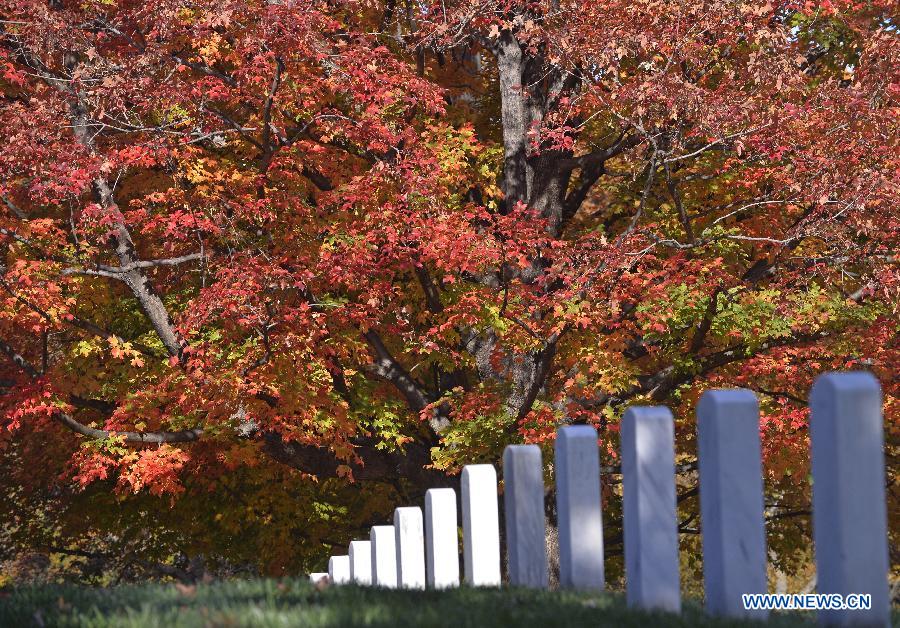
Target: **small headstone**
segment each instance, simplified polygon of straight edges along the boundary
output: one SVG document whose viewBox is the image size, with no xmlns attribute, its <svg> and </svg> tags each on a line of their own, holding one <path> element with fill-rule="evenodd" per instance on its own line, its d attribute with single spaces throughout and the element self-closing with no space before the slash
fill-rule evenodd
<svg viewBox="0 0 900 628">
<path fill-rule="evenodd" d="M 316 585 L 329 577 L 329 573 L 319 572 L 316 572 L 309 574 L 309 579 L 310 583 Z"/>
<path fill-rule="evenodd" d="M 626 572 L 626 596 L 629 605 L 647 609 L 657 609 L 676 613 L 680 612 L 680 568 L 676 506 L 673 417 L 667 407 L 631 407 L 625 413 L 620 427 L 623 493 L 624 549 Z"/>
<path fill-rule="evenodd" d="M 427 565 L 427 582 L 429 587 L 437 589 L 459 586 L 459 555 L 456 493 L 452 488 L 428 489 L 425 498 L 425 526 Z"/>
<path fill-rule="evenodd" d="M 350 582 L 350 559 L 348 555 L 330 556 L 328 567 L 328 575 L 332 584 L 345 584 Z"/>
<path fill-rule="evenodd" d="M 504 484 L 504 499 L 509 578 L 510 585 L 546 589 L 549 585 L 548 560 L 546 548 L 546 529 L 544 507 L 544 488 L 541 449 L 536 445 L 510 445 L 505 448 L 503 460 Z"/>
<path fill-rule="evenodd" d="M 768 612 L 760 610 L 744 610 L 742 594 L 767 593 L 767 563 L 758 404 L 754 393 L 743 389 L 706 391 L 701 397 L 697 407 L 698 451 L 703 561 L 707 612 L 719 616 L 765 618 Z"/>
<path fill-rule="evenodd" d="M 890 599 L 888 589 L 888 552 L 882 405 L 881 391 L 877 379 L 867 372 L 827 373 L 817 378 L 810 393 L 813 494 L 813 528 L 817 569 L 817 591 L 822 594 L 842 594 L 859 593 L 871 595 L 871 608 L 867 610 L 819 610 L 819 619 L 823 624 L 846 626 L 890 626 Z"/>
<path fill-rule="evenodd" d="M 351 541 L 349 546 L 350 568 L 350 577 L 352 582 L 361 585 L 368 585 L 372 584 L 372 567 L 371 560 L 372 556 L 371 541 Z"/>
<path fill-rule="evenodd" d="M 425 589 L 425 559 L 422 510 L 418 507 L 402 507 L 395 509 L 394 521 L 398 586 L 402 588 L 415 589 Z"/>
<path fill-rule="evenodd" d="M 372 584 L 383 587 L 392 588 L 397 588 L 397 572 L 395 538 L 394 526 L 372 526 L 370 534 L 371 550 Z"/>
<path fill-rule="evenodd" d="M 564 426 L 558 430 L 555 445 L 555 463 L 559 546 L 560 586 L 565 588 L 604 590 L 604 563 L 598 437 L 595 429 L 587 425 Z"/>
<path fill-rule="evenodd" d="M 461 483 L 462 495 L 463 533 L 465 571 L 466 581 L 473 586 L 497 586 L 501 585 L 499 525 L 496 471 L 492 465 L 486 464 L 468 465 L 463 468 Z"/>
</svg>

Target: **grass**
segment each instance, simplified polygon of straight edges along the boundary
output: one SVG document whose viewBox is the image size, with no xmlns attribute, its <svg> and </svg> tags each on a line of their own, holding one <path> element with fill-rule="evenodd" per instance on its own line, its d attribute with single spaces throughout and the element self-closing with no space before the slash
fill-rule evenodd
<svg viewBox="0 0 900 628">
<path fill-rule="evenodd" d="M 594 594 L 503 589 L 481 589 L 463 588 L 441 592 L 431 591 L 419 592 L 384 590 L 346 586 L 317 589 L 303 580 L 233 580 L 190 587 L 178 585 L 126 585 L 108 589 L 59 585 L 20 587 L 0 593 L 0 627 L 52 626 L 169 628 L 203 626 L 273 626 L 336 627 L 359 626 L 386 627 L 414 626 L 433 627 L 541 626 L 576 627 L 696 627 L 755 626 L 754 622 L 731 621 L 708 618 L 697 604 L 687 602 L 681 615 L 640 612 L 628 609 L 620 593 Z M 767 624 L 788 628 L 814 625 L 811 615 L 786 614 L 772 616 Z"/>
</svg>

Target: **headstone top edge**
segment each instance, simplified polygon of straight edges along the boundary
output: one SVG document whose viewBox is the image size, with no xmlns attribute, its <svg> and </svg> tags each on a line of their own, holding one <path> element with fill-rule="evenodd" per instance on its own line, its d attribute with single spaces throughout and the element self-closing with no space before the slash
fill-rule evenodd
<svg viewBox="0 0 900 628">
<path fill-rule="evenodd" d="M 541 449 L 539 445 L 535 444 L 511 444 L 504 447 L 504 452 L 508 450 L 511 451 L 536 451 L 540 452 Z"/>
<path fill-rule="evenodd" d="M 451 493 L 455 495 L 456 491 L 452 488 L 448 488 L 431 488 L 426 491 L 426 498 L 429 494 L 434 495 L 447 495 Z"/>
<path fill-rule="evenodd" d="M 714 389 L 709 389 L 703 392 L 698 400 L 697 407 L 699 409 L 701 405 L 711 404 L 718 405 L 741 404 L 751 402 L 758 405 L 758 400 L 756 394 L 751 390 L 744 388 L 718 388 Z"/>
<path fill-rule="evenodd" d="M 568 425 L 560 427 L 557 431 L 556 436 L 556 440 L 563 440 L 589 438 L 598 439 L 598 433 L 595 427 L 591 425 L 579 424 L 581 425 Z"/>
<path fill-rule="evenodd" d="M 628 407 L 623 416 L 623 420 L 633 420 L 640 415 L 642 420 L 669 420 L 673 419 L 673 415 L 669 407 L 664 405 L 637 405 Z"/>
<path fill-rule="evenodd" d="M 496 478 L 496 470 L 493 464 L 472 464 L 463 466 L 462 478 L 482 476 L 492 477 Z"/>
<path fill-rule="evenodd" d="M 879 380 L 870 371 L 859 370 L 855 371 L 834 371 L 821 374 L 816 377 L 810 390 L 810 399 L 820 391 L 827 393 L 841 391 L 877 391 L 880 395 L 881 389 Z"/>
</svg>

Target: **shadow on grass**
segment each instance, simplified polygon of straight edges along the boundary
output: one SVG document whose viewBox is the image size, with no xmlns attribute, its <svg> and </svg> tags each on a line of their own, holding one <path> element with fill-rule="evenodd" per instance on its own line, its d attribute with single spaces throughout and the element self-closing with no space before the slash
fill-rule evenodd
<svg viewBox="0 0 900 628">
<path fill-rule="evenodd" d="M 545 627 L 636 627 L 753 626 L 757 623 L 710 619 L 696 604 L 687 603 L 681 615 L 638 612 L 627 608 L 621 595 L 536 591 L 517 589 L 463 589 L 415 592 L 341 586 L 317 590 L 304 581 L 253 580 L 216 583 L 193 588 L 168 585 L 123 586 L 110 589 L 64 586 L 16 588 L 0 597 L 0 626 L 68 626 L 108 628 L 223 626 L 304 626 L 326 628 L 357 626 L 382 627 L 414 626 L 431 627 Z M 811 626 L 813 617 L 794 615 L 773 616 L 767 624 L 779 626 Z"/>
</svg>

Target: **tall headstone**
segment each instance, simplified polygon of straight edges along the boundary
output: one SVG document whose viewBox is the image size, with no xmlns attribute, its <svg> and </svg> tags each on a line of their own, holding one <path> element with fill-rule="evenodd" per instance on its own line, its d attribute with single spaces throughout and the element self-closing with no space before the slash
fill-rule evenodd
<svg viewBox="0 0 900 628">
<path fill-rule="evenodd" d="M 427 583 L 429 587 L 437 589 L 459 586 L 459 548 L 456 494 L 452 488 L 428 489 L 425 498 L 425 528 L 427 563 Z"/>
<path fill-rule="evenodd" d="M 394 521 L 398 586 L 402 588 L 415 589 L 425 589 L 425 559 L 422 510 L 418 507 L 402 507 L 395 509 Z"/>
<path fill-rule="evenodd" d="M 371 560 L 372 556 L 371 541 L 351 541 L 349 546 L 350 568 L 350 577 L 352 582 L 361 585 L 372 585 L 372 567 Z"/>
<path fill-rule="evenodd" d="M 500 557 L 499 524 L 496 471 L 492 465 L 486 464 L 464 466 L 461 479 L 464 557 L 466 581 L 473 586 L 499 586 L 501 582 Z"/>
<path fill-rule="evenodd" d="M 510 445 L 505 448 L 503 460 L 504 484 L 504 500 L 509 579 L 511 585 L 534 588 L 549 588 L 548 558 L 546 548 L 546 530 L 544 506 L 544 488 L 541 449 L 536 445 Z"/>
<path fill-rule="evenodd" d="M 397 588 L 397 571 L 395 537 L 394 526 L 373 526 L 370 533 L 371 553 L 372 584 L 383 587 L 392 588 Z"/>
<path fill-rule="evenodd" d="M 767 563 L 758 404 L 754 393 L 744 389 L 709 390 L 701 396 L 697 409 L 698 431 L 698 455 L 704 576 L 707 611 L 721 616 L 765 618 L 767 611 L 744 609 L 742 594 L 767 593 Z"/>
<path fill-rule="evenodd" d="M 680 587 L 680 569 L 676 504 L 673 418 L 667 407 L 632 407 L 627 410 L 622 420 L 620 431 L 623 492 L 624 548 L 626 571 L 626 596 L 629 605 L 649 609 L 656 609 L 679 613 L 681 608 Z"/>
<path fill-rule="evenodd" d="M 823 624 L 846 626 L 890 626 L 890 600 L 888 590 L 888 572 L 889 568 L 883 439 L 882 397 L 878 381 L 868 372 L 826 373 L 815 380 L 810 396 L 813 493 L 813 527 L 817 568 L 817 591 L 823 594 L 871 594 L 871 607 L 867 610 L 819 610 L 819 619 Z"/>
<path fill-rule="evenodd" d="M 558 430 L 555 445 L 555 463 L 559 544 L 560 586 L 565 588 L 604 590 L 604 563 L 598 437 L 595 429 L 587 425 L 564 426 Z"/>
<path fill-rule="evenodd" d="M 350 582 L 350 559 L 348 555 L 331 556 L 328 565 L 328 576 L 332 584 L 345 584 Z"/>
</svg>

